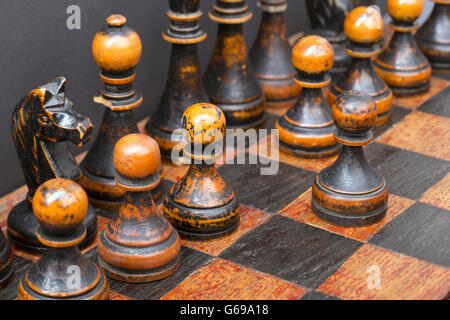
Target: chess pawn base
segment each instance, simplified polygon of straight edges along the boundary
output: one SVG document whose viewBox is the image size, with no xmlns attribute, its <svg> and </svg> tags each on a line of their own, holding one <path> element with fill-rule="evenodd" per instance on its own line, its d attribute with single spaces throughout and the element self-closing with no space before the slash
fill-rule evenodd
<svg viewBox="0 0 450 320">
<path fill-rule="evenodd" d="M 267 99 L 265 103 L 267 108 L 278 109 L 286 109 L 292 107 L 296 102 L 300 90 L 297 85 L 293 81 L 293 79 L 281 79 L 277 80 L 265 79 L 258 77 L 258 80 L 265 94 Z M 282 99 L 287 96 L 295 97 L 294 98 Z"/>
<path fill-rule="evenodd" d="M 12 264 L 11 265 L 12 260 L 12 256 L 11 249 L 1 230 L 0 231 L 0 288 L 1 288 L 7 284 L 9 279 L 10 279 L 14 271 L 14 268 Z"/>
<path fill-rule="evenodd" d="M 253 128 L 257 128 L 263 125 L 266 120 L 265 107 L 266 109 L 265 100 L 265 96 L 261 95 L 255 100 L 247 103 L 233 104 L 228 104 L 214 103 L 225 113 L 227 121 L 227 128 L 232 129 L 237 128 L 246 129 Z"/>
<path fill-rule="evenodd" d="M 39 224 L 33 212 L 31 204 L 27 199 L 25 199 L 14 207 L 8 215 L 7 224 L 7 231 L 8 237 L 14 245 L 33 251 L 38 250 L 38 251 L 46 249 L 38 240 L 36 236 L 36 231 L 39 226 Z M 83 223 L 87 231 L 85 239 L 80 243 L 79 247 L 86 247 L 96 238 L 97 232 L 97 218 L 95 209 L 90 205 L 85 219 Z"/>
<path fill-rule="evenodd" d="M 357 227 L 366 226 L 378 222 L 385 216 L 388 206 L 387 200 L 389 195 L 388 188 L 382 176 L 368 164 L 364 157 L 362 148 L 355 149 L 344 145 L 340 156 L 331 166 L 323 170 L 315 179 L 312 190 L 312 209 L 318 216 L 327 221 L 334 224 L 347 227 Z"/>
</svg>

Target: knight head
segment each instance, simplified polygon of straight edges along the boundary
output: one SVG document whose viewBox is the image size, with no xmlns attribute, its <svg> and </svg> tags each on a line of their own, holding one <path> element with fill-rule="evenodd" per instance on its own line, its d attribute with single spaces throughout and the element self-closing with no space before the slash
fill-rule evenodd
<svg viewBox="0 0 450 320">
<path fill-rule="evenodd" d="M 65 90 L 66 78 L 60 77 L 30 92 L 25 99 L 24 103 L 29 105 L 29 112 L 22 115 L 27 117 L 26 121 L 30 126 L 32 131 L 40 140 L 52 142 L 59 142 L 68 140 L 78 146 L 81 146 L 88 142 L 92 137 L 93 126 L 89 118 L 80 114 L 73 109 L 73 103 L 65 96 Z"/>
</svg>

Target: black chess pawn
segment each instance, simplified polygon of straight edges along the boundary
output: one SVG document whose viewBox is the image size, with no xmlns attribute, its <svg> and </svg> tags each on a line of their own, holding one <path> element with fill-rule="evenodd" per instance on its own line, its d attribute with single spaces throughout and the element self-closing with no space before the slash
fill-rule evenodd
<svg viewBox="0 0 450 320">
<path fill-rule="evenodd" d="M 136 76 L 134 69 L 141 59 L 142 47 L 139 35 L 132 29 L 126 25 L 126 17 L 117 14 L 107 17 L 107 26 L 99 31 L 94 37 L 92 45 L 92 53 L 95 61 L 101 69 L 99 74 L 104 86 L 94 98 L 94 102 L 106 107 L 100 131 L 94 143 L 80 165 L 84 176 L 80 182 L 87 192 L 91 203 L 98 208 L 114 212 L 119 208 L 123 198 L 123 191 L 114 182 L 115 171 L 112 159 L 114 146 L 117 141 L 126 134 L 138 132 L 133 110 L 141 105 L 143 101 L 142 94 L 134 89 L 132 84 Z M 161 196 L 162 188 L 154 196 Z"/>
<path fill-rule="evenodd" d="M 338 96 L 337 102 L 332 108 L 332 114 L 336 126 L 335 135 L 337 141 L 344 146 L 337 160 L 330 166 L 319 173 L 314 182 L 312 189 L 312 207 L 315 213 L 323 219 L 334 224 L 350 227 L 366 226 L 377 222 L 383 218 L 387 210 L 389 191 L 383 176 L 368 163 L 364 155 L 363 146 L 369 144 L 373 139 L 373 134 L 371 130 L 375 125 L 377 112 L 374 100 L 366 94 L 360 91 L 349 91 Z"/>
<path fill-rule="evenodd" d="M 269 108 L 289 108 L 295 105 L 296 101 L 301 89 L 294 81 L 295 71 L 291 59 L 291 47 L 288 39 L 286 35 L 286 28 L 284 14 L 287 8 L 287 0 L 258 0 L 257 3 L 262 12 L 261 23 L 257 37 L 250 51 L 250 59 L 256 76 L 264 92 L 266 99 L 266 106 Z"/>
<path fill-rule="evenodd" d="M 425 54 L 431 63 L 433 69 L 437 71 L 446 72 L 450 72 L 450 0 L 432 0 L 435 4 L 432 13 L 428 19 L 417 32 L 416 35 L 417 42 L 420 48 Z"/>
<path fill-rule="evenodd" d="M 185 112 L 182 119 L 182 127 L 185 131 L 185 138 L 187 142 L 183 151 L 193 160 L 184 177 L 176 184 L 172 188 L 164 200 L 163 211 L 166 216 L 178 231 L 182 237 L 197 239 L 219 238 L 225 236 L 233 231 L 238 226 L 240 206 L 239 201 L 232 190 L 218 173 L 214 165 L 214 160 L 223 152 L 223 138 L 225 134 L 226 120 L 223 112 L 217 107 L 211 104 L 199 103 L 188 108 Z"/>
<path fill-rule="evenodd" d="M 36 231 L 38 227 L 38 222 L 33 213 L 31 205 L 35 191 L 43 182 L 55 178 L 65 178 L 79 181 L 82 177 L 81 170 L 70 152 L 67 141 L 81 147 L 91 140 L 93 127 L 89 119 L 75 111 L 73 104 L 66 96 L 66 79 L 60 77 L 37 89 L 30 91 L 15 108 L 11 120 L 11 131 L 12 135 L 28 189 L 27 198 L 15 206 L 8 215 L 7 226 L 7 233 L 12 244 L 32 250 L 44 248 L 36 237 Z M 89 206 L 87 216 L 83 223 L 87 230 L 87 235 L 80 245 L 85 246 L 95 239 L 97 232 L 97 216 L 93 207 Z"/>
<path fill-rule="evenodd" d="M 12 255 L 10 246 L 8 242 L 3 234 L 3 233 L 0 229 L 0 289 L 7 284 L 8 280 L 10 279 L 13 273 L 14 269 L 13 265 L 11 264 L 12 260 Z"/>
<path fill-rule="evenodd" d="M 215 47 L 206 72 L 204 76 L 204 84 L 210 100 L 225 113 L 227 126 L 231 128 L 244 128 L 257 127 L 265 121 L 265 96 L 248 59 L 248 54 L 244 36 L 243 24 L 251 19 L 253 15 L 247 5 L 245 0 L 217 0 L 209 14 L 210 19 L 218 23 L 218 32 Z"/>
<path fill-rule="evenodd" d="M 37 190 L 33 199 L 33 211 L 40 225 L 37 231 L 37 238 L 47 248 L 40 259 L 27 269 L 24 277 L 20 282 L 18 289 L 18 299 L 23 300 L 105 300 L 109 298 L 109 286 L 105 276 L 97 265 L 82 254 L 77 246 L 86 236 L 86 229 L 82 223 L 88 210 L 88 198 L 82 187 L 69 179 L 56 178 L 43 183 Z"/>
<path fill-rule="evenodd" d="M 183 136 L 179 132 L 181 120 L 184 111 L 190 106 L 196 103 L 205 102 L 209 100 L 202 81 L 197 47 L 198 43 L 204 41 L 207 35 L 200 27 L 199 20 L 203 14 L 200 8 L 200 0 L 182 0 L 176 1 L 170 0 L 167 15 L 171 21 L 169 27 L 162 35 L 164 39 L 172 45 L 166 85 L 158 105 L 154 109 L 145 127 L 145 131 L 155 139 L 159 145 L 163 157 L 170 159 L 172 151 L 177 144 L 184 141 Z"/>
<path fill-rule="evenodd" d="M 303 88 L 296 104 L 277 120 L 275 128 L 279 130 L 280 148 L 283 152 L 299 157 L 310 158 L 321 158 L 330 156 L 339 152 L 340 145 L 336 143 L 333 133 L 335 128 L 333 123 L 330 109 L 322 93 L 322 88 L 327 86 L 332 81 L 328 71 L 332 68 L 334 52 L 333 48 L 327 40 L 319 36 L 306 36 L 296 43 L 293 49 L 292 58 L 293 63 L 298 72 L 295 80 L 298 85 Z"/>
<path fill-rule="evenodd" d="M 386 49 L 378 56 L 375 62 L 375 68 L 377 72 L 381 77 L 389 86 L 395 95 L 400 96 L 420 94 L 428 91 L 430 87 L 431 67 L 427 59 L 417 45 L 413 35 L 413 31 L 417 30 L 419 26 L 413 22 L 420 16 L 424 6 L 424 0 L 411 0 L 407 1 L 399 0 L 387 0 L 388 11 L 393 20 L 391 24 L 394 34 Z"/>
<path fill-rule="evenodd" d="M 379 42 L 382 37 L 384 25 L 382 16 L 377 8 L 371 6 L 367 7 L 362 6 L 354 9 L 347 15 L 344 24 L 344 31 L 348 40 L 345 49 L 352 58 L 349 68 L 337 79 L 331 88 L 328 95 L 327 101 L 331 108 L 336 103 L 336 99 L 339 94 L 351 90 L 360 90 L 370 95 L 376 101 L 378 114 L 377 116 L 376 127 L 390 121 L 393 96 L 392 92 L 386 84 L 376 72 L 374 68 L 372 58 L 381 52 L 381 46 Z"/>
<path fill-rule="evenodd" d="M 158 144 L 149 136 L 142 134 L 130 134 L 120 139 L 115 146 L 113 159 L 117 174 L 115 179 L 118 186 L 125 190 L 125 197 L 118 214 L 109 224 L 101 234 L 98 246 L 99 255 L 99 263 L 107 275 L 117 280 L 126 282 L 135 283 L 149 282 L 167 277 L 175 272 L 178 266 L 181 243 L 177 232 L 154 204 L 151 192 L 159 183 L 160 179 L 159 170 L 161 163 L 161 158 Z"/>
</svg>

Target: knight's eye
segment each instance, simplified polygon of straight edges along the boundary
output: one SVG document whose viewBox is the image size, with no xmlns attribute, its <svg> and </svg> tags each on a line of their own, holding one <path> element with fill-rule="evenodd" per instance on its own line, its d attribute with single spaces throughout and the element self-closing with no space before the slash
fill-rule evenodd
<svg viewBox="0 0 450 320">
<path fill-rule="evenodd" d="M 45 116 L 42 116 L 40 119 L 43 124 L 51 124 L 51 119 L 50 121 L 49 117 Z"/>
</svg>

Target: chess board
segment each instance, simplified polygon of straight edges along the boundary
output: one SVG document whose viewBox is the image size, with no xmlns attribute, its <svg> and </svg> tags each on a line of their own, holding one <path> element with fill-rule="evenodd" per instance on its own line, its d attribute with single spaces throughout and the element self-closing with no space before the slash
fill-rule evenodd
<svg viewBox="0 0 450 320">
<path fill-rule="evenodd" d="M 374 129 L 376 140 L 365 148 L 367 158 L 384 176 L 390 188 L 389 207 L 386 217 L 380 222 L 369 227 L 347 228 L 334 226 L 319 219 L 311 210 L 311 185 L 316 174 L 323 168 L 331 164 L 336 158 L 317 160 L 299 159 L 280 153 L 278 174 L 274 176 L 259 175 L 263 164 L 224 164 L 226 160 L 237 156 L 236 152 L 224 152 L 224 158 L 217 163 L 218 171 L 233 188 L 241 203 L 241 222 L 237 230 L 226 238 L 204 242 L 183 241 L 180 267 L 175 274 L 165 279 L 146 284 L 128 284 L 109 279 L 112 299 L 381 299 L 449 299 L 450 293 L 450 77 L 446 75 L 433 75 L 430 92 L 420 97 L 394 99 L 392 122 Z M 27 267 L 40 256 L 13 248 L 15 273 L 10 283 L 0 291 L 0 299 L 16 299 L 17 286 Z M 5 232 L 7 215 L 13 206 L 26 196 L 25 186 L 0 199 L 0 226 Z M 182 177 L 187 167 L 164 162 L 163 181 L 165 192 Z M 269 110 L 265 127 L 272 129 L 276 118 L 286 110 Z M 269 137 L 238 152 L 253 154 L 270 141 Z M 95 242 L 82 252 L 96 262 L 97 251 Z M 99 213 L 99 234 L 110 219 Z M 145 124 L 145 118 L 140 124 L 140 129 Z"/>
</svg>

